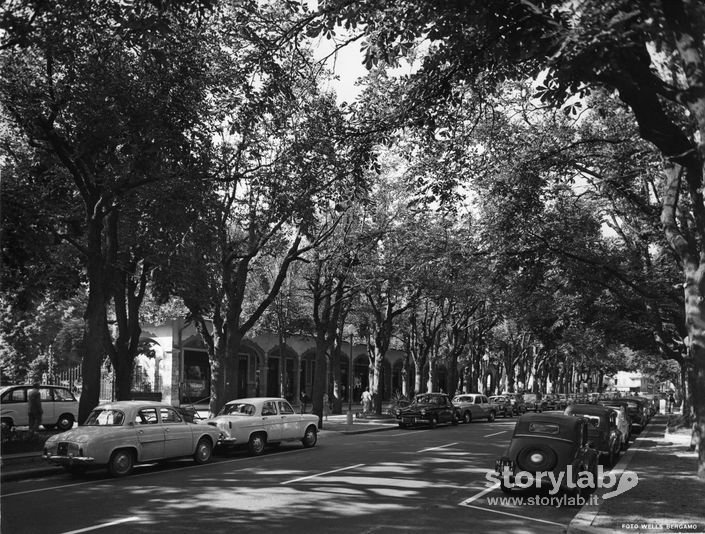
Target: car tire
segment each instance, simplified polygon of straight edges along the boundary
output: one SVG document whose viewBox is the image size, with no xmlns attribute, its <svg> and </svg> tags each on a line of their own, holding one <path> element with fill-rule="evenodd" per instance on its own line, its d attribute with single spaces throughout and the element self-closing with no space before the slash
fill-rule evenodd
<svg viewBox="0 0 705 534">
<path fill-rule="evenodd" d="M 317 442 L 317 429 L 311 424 L 306 430 L 302 442 L 304 448 L 311 448 L 315 446 Z"/>
<path fill-rule="evenodd" d="M 134 452 L 129 449 L 120 449 L 112 453 L 108 466 L 109 473 L 114 477 L 121 477 L 129 475 L 132 471 L 134 466 Z"/>
<path fill-rule="evenodd" d="M 212 455 L 213 446 L 210 440 L 206 438 L 201 438 L 198 443 L 195 451 L 193 457 L 194 461 L 198 464 L 205 464 L 211 461 Z"/>
<path fill-rule="evenodd" d="M 451 423 L 453 426 L 457 426 L 459 424 L 459 420 L 458 416 L 456 412 L 453 412 L 451 419 Z"/>
<path fill-rule="evenodd" d="M 61 432 L 69 430 L 73 427 L 74 423 L 74 417 L 70 414 L 63 414 L 58 418 L 56 425 Z"/>
<path fill-rule="evenodd" d="M 496 416 L 495 412 L 491 410 L 488 416 L 488 422 L 492 422 L 495 420 Z"/>
<path fill-rule="evenodd" d="M 430 424 L 431 428 L 436 428 L 438 424 L 438 419 L 435 415 L 431 417 Z"/>
<path fill-rule="evenodd" d="M 553 469 L 557 462 L 557 455 L 552 449 L 543 445 L 531 445 L 519 451 L 516 458 L 517 465 L 521 470 L 530 472 L 549 471 Z M 535 455 L 540 455 L 542 461 L 537 463 L 534 459 Z"/>
<path fill-rule="evenodd" d="M 248 444 L 248 448 L 251 455 L 256 456 L 262 455 L 264 452 L 266 444 L 266 435 L 262 432 L 251 435 Z"/>
<path fill-rule="evenodd" d="M 472 422 L 472 413 L 469 411 L 465 411 L 463 414 L 463 422 L 466 424 L 468 424 Z"/>
</svg>

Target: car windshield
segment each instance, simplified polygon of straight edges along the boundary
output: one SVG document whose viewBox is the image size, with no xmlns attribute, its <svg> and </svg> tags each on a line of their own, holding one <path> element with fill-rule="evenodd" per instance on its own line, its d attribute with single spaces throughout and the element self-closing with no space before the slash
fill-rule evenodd
<svg viewBox="0 0 705 534">
<path fill-rule="evenodd" d="M 103 409 L 97 408 L 90 413 L 84 425 L 85 426 L 121 426 L 125 420 L 125 416 L 122 411 L 111 409 Z"/>
<path fill-rule="evenodd" d="M 419 404 L 440 404 L 440 398 L 432 395 L 419 395 L 415 398 L 414 403 Z"/>
<path fill-rule="evenodd" d="M 589 423 L 594 427 L 599 427 L 600 425 L 600 418 L 599 416 L 583 414 L 577 413 L 572 414 L 576 415 L 588 420 Z"/>
<path fill-rule="evenodd" d="M 236 415 L 251 416 L 255 414 L 255 409 L 254 405 L 246 403 L 234 403 L 230 404 L 226 404 L 221 410 L 218 415 Z"/>
</svg>

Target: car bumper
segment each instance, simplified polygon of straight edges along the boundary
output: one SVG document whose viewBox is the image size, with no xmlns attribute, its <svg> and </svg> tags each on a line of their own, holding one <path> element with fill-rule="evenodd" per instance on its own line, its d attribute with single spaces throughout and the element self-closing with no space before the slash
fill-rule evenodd
<svg viewBox="0 0 705 534">
<path fill-rule="evenodd" d="M 410 426 L 420 424 L 430 424 L 432 418 L 424 416 L 403 416 L 399 418 L 399 422 Z"/>
<path fill-rule="evenodd" d="M 66 466 L 84 466 L 93 465 L 95 462 L 95 458 L 84 456 L 69 456 L 45 454 L 41 456 L 48 462 L 52 464 Z"/>
</svg>

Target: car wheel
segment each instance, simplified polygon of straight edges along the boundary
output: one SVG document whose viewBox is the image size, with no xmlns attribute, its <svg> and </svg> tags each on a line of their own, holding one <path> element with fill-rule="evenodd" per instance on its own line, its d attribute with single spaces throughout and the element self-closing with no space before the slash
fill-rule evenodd
<svg viewBox="0 0 705 534">
<path fill-rule="evenodd" d="M 317 442 L 317 429 L 312 425 L 306 428 L 306 430 L 303 438 L 302 443 L 305 448 L 310 448 L 315 446 Z"/>
<path fill-rule="evenodd" d="M 495 419 L 496 415 L 494 411 L 490 411 L 489 415 L 488 416 L 488 422 L 493 422 Z"/>
<path fill-rule="evenodd" d="M 453 412 L 451 420 L 451 424 L 454 426 L 456 426 L 459 424 L 459 420 L 458 416 L 456 412 Z"/>
<path fill-rule="evenodd" d="M 463 422 L 467 424 L 471 422 L 472 420 L 472 415 L 470 411 L 465 411 L 463 415 Z"/>
<path fill-rule="evenodd" d="M 516 459 L 517 464 L 521 470 L 535 473 L 535 472 L 552 470 L 556 466 L 557 458 L 556 454 L 551 448 L 541 445 L 534 445 L 526 447 L 519 452 Z"/>
<path fill-rule="evenodd" d="M 248 448 L 251 455 L 257 456 L 263 454 L 265 448 L 266 442 L 266 438 L 265 434 L 261 433 L 256 433 L 251 436 L 248 443 Z"/>
<path fill-rule="evenodd" d="M 436 415 L 432 416 L 430 423 L 431 428 L 436 428 L 438 424 L 438 419 Z"/>
<path fill-rule="evenodd" d="M 134 466 L 134 452 L 128 449 L 119 449 L 112 454 L 108 466 L 108 470 L 111 475 L 115 477 L 121 477 L 130 474 Z"/>
<path fill-rule="evenodd" d="M 210 462 L 212 455 L 212 451 L 213 447 L 209 439 L 205 438 L 201 438 L 197 444 L 195 452 L 193 456 L 194 461 L 198 464 L 204 464 Z"/>
<path fill-rule="evenodd" d="M 58 420 L 56 426 L 62 431 L 66 431 L 72 428 L 74 423 L 74 419 L 72 415 L 68 414 L 63 414 Z"/>
</svg>

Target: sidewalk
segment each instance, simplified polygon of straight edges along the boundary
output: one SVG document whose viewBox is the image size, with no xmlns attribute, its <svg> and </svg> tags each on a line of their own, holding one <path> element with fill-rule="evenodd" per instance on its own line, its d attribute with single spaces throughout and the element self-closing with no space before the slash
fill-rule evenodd
<svg viewBox="0 0 705 534">
<path fill-rule="evenodd" d="M 568 526 L 568 533 L 606 534 L 615 532 L 654 533 L 705 533 L 705 484 L 696 477 L 697 452 L 690 450 L 690 432 L 670 434 L 665 434 L 668 415 L 656 415 L 647 428 L 632 444 L 613 471 L 619 481 L 615 488 L 597 489 L 598 505 L 585 505 Z M 602 495 L 623 486 L 630 476 L 629 471 L 639 476 L 636 486 L 620 494 L 605 500 Z"/>
</svg>

